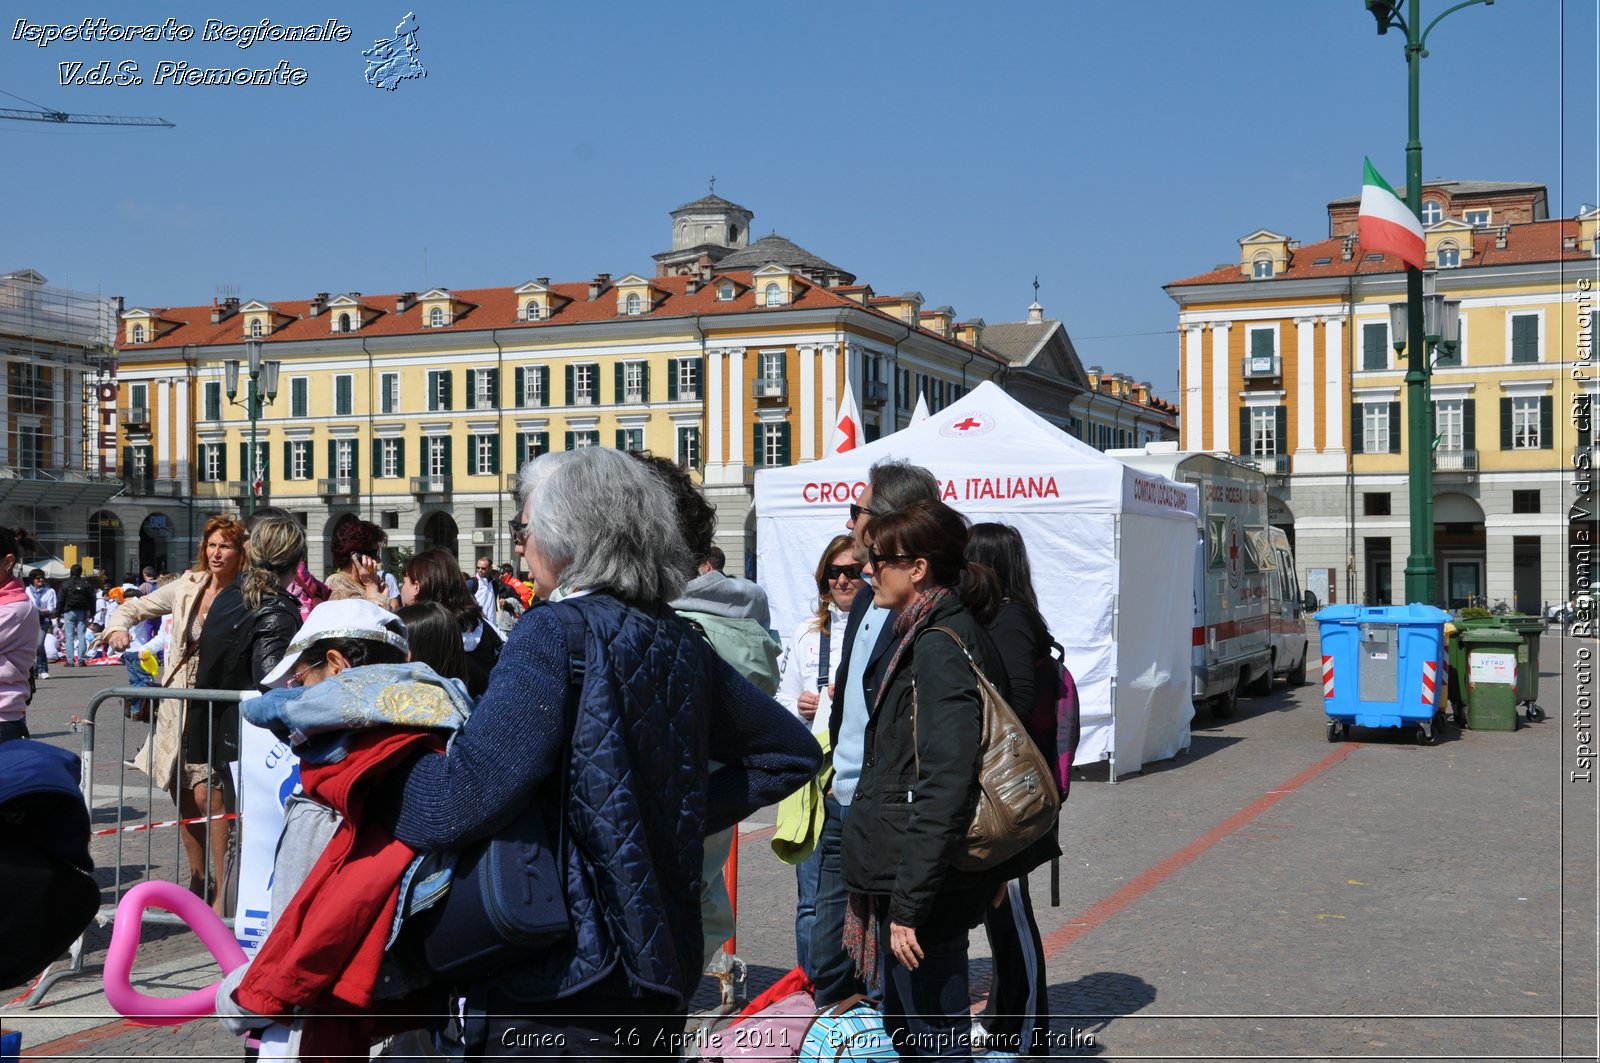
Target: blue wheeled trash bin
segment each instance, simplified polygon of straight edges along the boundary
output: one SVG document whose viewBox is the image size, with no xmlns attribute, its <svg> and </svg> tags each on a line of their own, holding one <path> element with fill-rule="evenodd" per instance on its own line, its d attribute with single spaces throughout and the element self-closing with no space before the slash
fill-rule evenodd
<svg viewBox="0 0 1600 1063">
<path fill-rule="evenodd" d="M 1415 727 L 1419 744 L 1432 744 L 1441 707 L 1445 675 L 1443 629 L 1449 615 L 1440 609 L 1420 604 L 1372 607 L 1349 605 L 1331 605 L 1316 614 L 1321 636 L 1324 697 L 1328 741 L 1336 742 L 1347 736 L 1351 725 L 1372 728 Z"/>
</svg>

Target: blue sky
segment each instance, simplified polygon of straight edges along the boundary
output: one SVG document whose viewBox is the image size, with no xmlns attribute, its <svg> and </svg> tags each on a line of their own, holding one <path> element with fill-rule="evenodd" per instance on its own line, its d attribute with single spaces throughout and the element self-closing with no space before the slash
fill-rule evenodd
<svg viewBox="0 0 1600 1063">
<path fill-rule="evenodd" d="M 717 5 L 492 3 L 194 5 L 178 2 L 137 4 L 5 3 L 0 52 L 0 106 L 106 114 L 164 116 L 175 130 L 0 123 L 9 202 L 0 269 L 35 268 L 57 285 L 126 296 L 130 305 L 193 305 L 234 284 L 245 299 L 516 284 L 539 274 L 565 281 L 654 270 L 650 255 L 669 246 L 668 212 L 708 188 L 755 211 L 754 233 L 779 232 L 887 293 L 910 290 L 991 322 L 1022 319 L 1037 275 L 1046 312 L 1065 321 L 1085 362 L 1152 380 L 1160 394 L 1176 399 L 1175 308 L 1160 285 L 1236 258 L 1238 237 L 1264 226 L 1309 242 L 1327 236 L 1325 202 L 1358 192 L 1364 154 L 1397 186 L 1404 180 L 1405 70 L 1399 34 L 1379 37 L 1360 0 L 1243 4 L 1191 0 Z M 1597 201 L 1597 6 L 1590 0 L 1506 0 L 1454 13 L 1435 29 L 1422 76 L 1425 176 L 1544 182 L 1560 215 Z M 55 24 L 103 15 L 115 21 L 175 21 L 197 28 L 190 42 L 37 44 L 12 39 L 17 20 Z M 415 10 L 426 77 L 383 92 L 364 83 L 362 52 L 410 10 Z M 316 24 L 335 17 L 354 32 L 348 43 L 201 43 L 206 19 Z M 304 67 L 305 85 L 262 87 L 154 85 L 162 59 L 200 66 Z M 137 62 L 143 85 L 61 87 L 57 63 Z M 1423 0 L 1427 19 L 1449 2 Z"/>
</svg>

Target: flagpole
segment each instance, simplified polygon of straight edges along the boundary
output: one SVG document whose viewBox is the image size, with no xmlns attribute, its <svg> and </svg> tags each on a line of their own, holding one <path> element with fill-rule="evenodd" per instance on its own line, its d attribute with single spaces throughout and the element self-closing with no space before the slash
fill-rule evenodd
<svg viewBox="0 0 1600 1063">
<path fill-rule="evenodd" d="M 1406 376 L 1408 465 L 1410 492 L 1410 548 L 1405 571 L 1405 601 L 1439 605 L 1434 549 L 1432 430 L 1432 413 L 1428 399 L 1431 370 L 1431 345 L 1425 337 L 1423 272 L 1408 263 L 1406 269 L 1408 334 L 1410 338 Z M 1422 148 L 1420 137 L 1420 63 L 1427 54 L 1426 39 L 1438 22 L 1455 11 L 1481 3 L 1489 6 L 1495 0 L 1466 0 L 1446 9 L 1424 28 L 1421 21 L 1421 0 L 1406 0 L 1406 17 L 1400 15 L 1400 0 L 1366 0 L 1366 7 L 1376 18 L 1380 36 L 1394 25 L 1406 34 L 1405 52 L 1408 69 L 1408 139 L 1406 149 L 1406 204 L 1416 217 L 1421 218 Z"/>
</svg>

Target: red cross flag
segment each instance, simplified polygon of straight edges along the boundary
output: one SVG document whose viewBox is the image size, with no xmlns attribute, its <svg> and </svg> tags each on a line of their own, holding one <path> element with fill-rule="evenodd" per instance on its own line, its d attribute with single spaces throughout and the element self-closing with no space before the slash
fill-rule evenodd
<svg viewBox="0 0 1600 1063">
<path fill-rule="evenodd" d="M 847 378 L 840 402 L 835 426 L 828 445 L 828 455 L 841 454 L 853 449 L 863 442 L 861 431 L 861 420 L 851 384 Z"/>
</svg>

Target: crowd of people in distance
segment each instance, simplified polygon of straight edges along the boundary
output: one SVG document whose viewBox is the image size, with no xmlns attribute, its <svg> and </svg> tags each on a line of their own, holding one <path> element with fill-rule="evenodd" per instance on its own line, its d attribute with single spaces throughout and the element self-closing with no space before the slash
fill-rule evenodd
<svg viewBox="0 0 1600 1063">
<path fill-rule="evenodd" d="M 28 740 L 25 706 L 39 674 L 42 617 L 63 613 L 68 667 L 84 660 L 72 640 L 89 625 L 151 692 L 128 712 L 152 725 L 134 763 L 177 803 L 191 890 L 226 916 L 236 890 L 239 708 L 162 697 L 162 688 L 257 690 L 242 715 L 290 744 L 299 756 L 301 789 L 285 806 L 266 942 L 218 988 L 218 1017 L 235 1033 L 277 1029 L 299 1059 L 364 1055 L 374 1044 L 425 1024 L 435 1046 L 474 1058 L 544 1054 L 650 1055 L 683 1037 L 691 999 L 733 925 L 721 871 L 736 824 L 759 809 L 809 794 L 817 828 L 796 851 L 795 962 L 820 1009 L 860 996 L 874 1002 L 900 1055 L 963 1058 L 989 1048 L 1044 1054 L 1049 1022 L 1042 951 L 1026 876 L 1059 853 L 1055 830 L 997 865 L 966 871 L 956 862 L 977 801 L 984 676 L 1025 720 L 1057 694 L 1057 675 L 1021 535 L 1004 524 L 972 524 L 942 501 L 932 473 L 905 461 L 879 462 L 840 533 L 818 547 L 815 611 L 782 642 L 772 632 L 765 595 L 755 583 L 725 574 L 713 510 L 684 469 L 649 454 L 587 448 L 538 456 L 520 469 L 513 543 L 530 576 L 480 557 L 469 575 L 446 549 L 421 550 L 390 575 L 381 564 L 385 532 L 357 518 L 337 527 L 327 579 L 310 573 L 301 524 L 277 508 L 207 521 L 193 568 L 103 596 L 70 580 L 49 597 L 14 570 L 39 548 L 26 531 L 0 528 L 0 742 Z M 538 872 L 561 896 L 565 921 L 535 947 L 498 942 L 492 959 L 451 967 L 455 940 L 433 933 L 469 894 L 423 897 L 440 873 L 470 882 L 500 845 L 545 838 Z M 981 923 L 996 959 L 986 1010 L 969 1010 L 968 936 Z M 1032 736 L 1054 758 L 1054 734 Z"/>
</svg>

